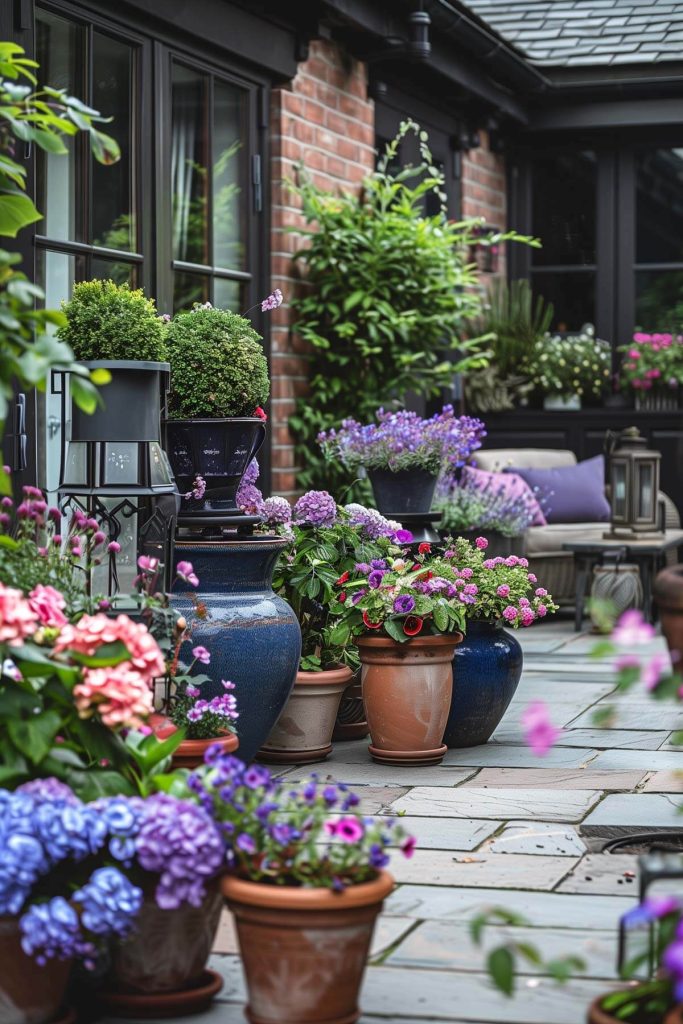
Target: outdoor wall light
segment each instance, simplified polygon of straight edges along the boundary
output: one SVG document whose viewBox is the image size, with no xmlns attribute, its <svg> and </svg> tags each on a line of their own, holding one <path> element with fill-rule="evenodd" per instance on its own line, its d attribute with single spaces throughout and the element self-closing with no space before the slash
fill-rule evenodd
<svg viewBox="0 0 683 1024">
<path fill-rule="evenodd" d="M 648 535 L 662 536 L 659 526 L 659 490 L 661 453 L 648 449 L 646 439 L 642 437 L 636 427 L 631 427 L 610 438 L 612 446 L 610 451 L 608 440 L 611 519 L 611 530 L 607 537 L 629 539 L 647 539 Z"/>
</svg>

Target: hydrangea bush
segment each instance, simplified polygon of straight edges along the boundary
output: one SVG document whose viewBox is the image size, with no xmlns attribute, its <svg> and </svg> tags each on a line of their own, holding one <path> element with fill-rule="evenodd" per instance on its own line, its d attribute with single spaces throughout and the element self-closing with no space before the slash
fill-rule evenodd
<svg viewBox="0 0 683 1024">
<path fill-rule="evenodd" d="M 396 472 L 411 469 L 421 469 L 436 474 L 443 468 L 453 469 L 464 464 L 472 453 L 480 447 L 485 434 L 484 424 L 479 420 L 464 416 L 456 417 L 452 405 L 446 405 L 441 412 L 428 419 L 421 418 L 417 413 L 404 410 L 386 411 L 380 407 L 375 414 L 378 423 L 361 424 L 352 418 L 343 419 L 341 428 L 321 432 L 317 437 L 326 458 L 330 461 L 340 461 L 350 471 L 384 469 Z"/>
<path fill-rule="evenodd" d="M 267 768 L 256 764 L 249 766 L 214 747 L 207 751 L 206 764 L 189 776 L 188 787 L 222 831 L 228 847 L 227 860 L 232 872 L 251 881 L 283 886 L 324 887 L 338 891 L 371 879 L 389 863 L 388 847 L 397 845 L 407 857 L 412 854 L 415 842 L 404 830 L 399 819 L 365 817 L 358 812 L 359 798 L 343 784 L 320 782 L 316 775 L 297 787 L 273 777 Z"/>
</svg>

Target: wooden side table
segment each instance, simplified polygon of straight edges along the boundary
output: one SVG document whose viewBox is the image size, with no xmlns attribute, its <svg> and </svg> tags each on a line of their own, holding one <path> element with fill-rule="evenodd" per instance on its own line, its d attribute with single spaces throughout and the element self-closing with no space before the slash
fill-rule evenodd
<svg viewBox="0 0 683 1024">
<path fill-rule="evenodd" d="M 647 621 L 653 621 L 652 594 L 652 585 L 654 577 L 664 564 L 666 552 L 683 547 L 683 530 L 670 530 L 664 532 L 660 538 L 639 540 L 618 538 L 601 540 L 568 542 L 563 545 L 563 550 L 573 552 L 576 572 L 575 632 L 581 631 L 583 621 L 586 595 L 593 568 L 604 563 L 606 556 L 613 560 L 635 563 L 638 567 L 643 589 L 643 614 Z"/>
</svg>

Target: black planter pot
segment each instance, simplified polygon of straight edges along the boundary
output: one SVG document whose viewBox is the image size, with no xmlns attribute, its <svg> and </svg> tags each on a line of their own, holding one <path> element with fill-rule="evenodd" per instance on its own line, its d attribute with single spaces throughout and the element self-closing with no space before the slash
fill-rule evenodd
<svg viewBox="0 0 683 1024">
<path fill-rule="evenodd" d="M 166 420 L 164 424 L 164 443 L 180 493 L 184 495 L 193 489 L 196 476 L 202 476 L 207 487 L 202 499 L 182 498 L 180 515 L 234 514 L 238 512 L 235 497 L 241 480 L 249 464 L 262 445 L 266 434 L 266 423 L 256 416 L 235 418 Z"/>
<path fill-rule="evenodd" d="M 91 414 L 85 413 L 72 402 L 71 419 L 71 440 L 78 442 L 159 442 L 161 438 L 161 412 L 170 378 L 170 365 L 164 362 L 121 360 L 98 360 L 82 362 L 89 369 L 107 369 L 111 375 L 111 382 L 101 388 L 102 405 Z"/>
<path fill-rule="evenodd" d="M 483 529 L 461 532 L 456 535 L 474 543 L 477 537 L 484 536 L 488 541 L 488 546 L 485 551 L 486 558 L 507 557 L 511 555 L 524 556 L 526 551 L 526 532 L 514 537 L 508 537 L 496 531 Z"/>
<path fill-rule="evenodd" d="M 396 472 L 384 469 L 373 469 L 368 472 L 378 510 L 384 515 L 388 515 L 400 519 L 402 514 L 428 513 L 430 510 L 438 475 L 419 469 L 403 470 Z"/>
</svg>

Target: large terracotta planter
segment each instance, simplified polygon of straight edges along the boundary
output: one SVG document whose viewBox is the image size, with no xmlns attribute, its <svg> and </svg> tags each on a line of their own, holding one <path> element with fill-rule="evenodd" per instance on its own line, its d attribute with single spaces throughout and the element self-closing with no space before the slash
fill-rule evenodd
<svg viewBox="0 0 683 1024">
<path fill-rule="evenodd" d="M 658 607 L 662 630 L 667 642 L 672 662 L 673 670 L 680 675 L 683 671 L 683 564 L 663 569 L 656 577 L 653 588 L 653 595 Z"/>
<path fill-rule="evenodd" d="M 347 666 L 319 672 L 298 672 L 293 690 L 283 711 L 259 753 L 259 759 L 269 762 L 305 764 L 324 760 L 332 750 L 331 740 L 340 703 L 343 694 L 352 676 L 352 671 Z"/>
<path fill-rule="evenodd" d="M 350 887 L 340 894 L 327 889 L 298 888 L 255 883 L 227 876 L 223 880 L 223 890 L 227 904 L 234 915 L 248 994 L 245 1015 L 250 1024 L 354 1024 L 360 1017 L 358 998 L 376 919 L 394 884 L 389 873 L 380 872 L 376 880 Z"/>
<path fill-rule="evenodd" d="M 206 896 L 200 908 L 185 903 L 179 909 L 163 910 L 158 907 L 151 893 L 146 897 L 136 923 L 136 929 L 129 938 L 115 946 L 106 988 L 100 995 L 101 1002 L 118 1016 L 177 1016 L 185 1012 L 205 1009 L 221 986 L 213 973 L 205 969 L 214 943 L 222 908 L 222 897 L 218 879 L 207 886 Z"/>
<path fill-rule="evenodd" d="M 665 1024 L 683 1024 L 683 1003 L 680 1003 L 679 1005 L 673 1008 L 665 1018 Z"/>
<path fill-rule="evenodd" d="M 460 633 L 446 635 L 417 637 L 401 644 L 387 637 L 359 637 L 357 641 L 361 659 L 363 695 L 372 742 L 369 749 L 374 761 L 391 764 L 439 764 L 448 748 L 442 741 L 450 710 L 453 682 L 452 663 L 455 647 L 463 639 Z"/>
<path fill-rule="evenodd" d="M 239 737 L 234 733 L 226 732 L 218 736 L 207 739 L 187 739 L 182 741 L 173 755 L 171 765 L 173 769 L 182 768 L 193 769 L 198 767 L 204 763 L 204 754 L 209 747 L 216 744 L 220 745 L 224 754 L 232 754 L 239 748 Z M 167 718 L 163 715 L 154 713 L 150 719 L 150 724 L 155 734 L 160 740 L 164 740 L 177 731 L 176 726 Z"/>
<path fill-rule="evenodd" d="M 35 960 L 24 953 L 21 947 L 21 935 L 17 917 L 1 916 L 0 922 L 0 1024 L 44 1024 L 57 1020 L 64 1001 L 71 968 L 71 962 L 51 959 L 43 966 L 38 965 Z"/>
<path fill-rule="evenodd" d="M 369 731 L 362 693 L 362 687 L 360 679 L 361 673 L 358 668 L 342 697 L 337 715 L 337 719 L 332 737 L 333 741 L 361 740 L 367 736 Z"/>
</svg>

